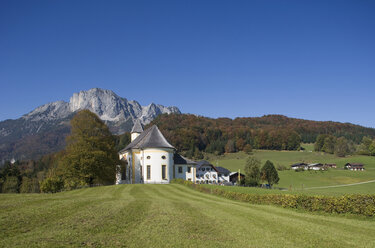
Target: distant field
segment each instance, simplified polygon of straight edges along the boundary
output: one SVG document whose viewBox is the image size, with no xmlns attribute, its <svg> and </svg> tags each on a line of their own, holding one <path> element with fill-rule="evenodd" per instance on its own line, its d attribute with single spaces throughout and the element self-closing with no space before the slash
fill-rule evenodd
<svg viewBox="0 0 375 248">
<path fill-rule="evenodd" d="M 327 163 L 336 163 L 339 169 L 332 169 L 323 172 L 315 171 L 296 172 L 292 170 L 279 171 L 280 181 L 276 186 L 293 190 L 300 190 L 312 187 L 328 186 L 349 184 L 373 180 L 375 180 L 375 157 L 365 156 L 349 156 L 344 158 L 340 158 L 333 155 L 317 152 L 313 152 L 313 144 L 303 144 L 306 150 L 302 151 L 280 151 L 258 150 L 254 151 L 253 155 L 265 163 L 266 159 L 271 161 L 276 165 L 284 165 L 289 168 L 291 164 L 299 162 L 314 163 L 314 162 Z M 217 166 L 221 166 L 233 171 L 243 170 L 246 159 L 248 155 L 240 151 L 239 153 L 229 154 L 222 156 L 212 156 L 208 158 L 210 162 Z M 375 183 L 364 184 L 346 187 L 323 189 L 311 189 L 303 191 L 313 191 L 317 193 L 324 193 L 326 192 L 334 194 L 355 193 L 375 193 Z M 356 171 L 350 171 L 342 170 L 346 162 L 355 162 L 365 164 L 366 170 L 362 172 Z"/>
<path fill-rule="evenodd" d="M 0 194 L 0 247 L 80 247 L 84 246 L 95 247 L 341 247 L 375 247 L 375 225 L 374 218 L 328 214 L 315 214 L 272 206 L 255 205 L 229 200 L 198 192 L 181 185 L 122 185 L 114 186 L 91 188 L 55 194 Z"/>
</svg>

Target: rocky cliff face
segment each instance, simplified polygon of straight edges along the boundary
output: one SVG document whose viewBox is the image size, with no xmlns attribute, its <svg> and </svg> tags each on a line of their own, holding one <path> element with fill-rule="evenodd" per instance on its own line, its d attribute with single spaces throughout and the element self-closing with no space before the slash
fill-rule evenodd
<svg viewBox="0 0 375 248">
<path fill-rule="evenodd" d="M 37 108 L 29 113 L 16 120 L 8 120 L 0 122 L 0 160 L 9 159 L 13 157 L 18 158 L 28 158 L 28 154 L 32 154 L 27 149 L 33 149 L 33 147 L 23 145 L 26 143 L 31 145 L 37 136 L 38 143 L 44 140 L 41 136 L 45 136 L 48 132 L 48 140 L 50 149 L 43 148 L 39 153 L 46 153 L 61 149 L 64 143 L 64 138 L 69 131 L 69 121 L 77 111 L 87 109 L 97 114 L 109 127 L 114 134 L 119 134 L 131 130 L 134 122 L 137 118 L 145 125 L 152 121 L 157 116 L 164 113 L 181 113 L 177 107 L 168 107 L 152 103 L 147 106 L 142 106 L 136 101 L 130 101 L 117 95 L 113 91 L 96 88 L 86 91 L 82 91 L 78 93 L 74 93 L 69 102 L 61 101 L 46 104 Z"/>
</svg>

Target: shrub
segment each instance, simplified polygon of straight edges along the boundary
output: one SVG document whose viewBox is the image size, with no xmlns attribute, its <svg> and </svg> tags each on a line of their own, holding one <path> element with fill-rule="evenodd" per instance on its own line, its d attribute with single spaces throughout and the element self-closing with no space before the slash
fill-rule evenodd
<svg viewBox="0 0 375 248">
<path fill-rule="evenodd" d="M 42 192 L 47 193 L 55 193 L 60 191 L 63 189 L 64 183 L 61 178 L 57 177 L 51 177 L 47 178 L 41 183 L 40 188 Z"/>
</svg>

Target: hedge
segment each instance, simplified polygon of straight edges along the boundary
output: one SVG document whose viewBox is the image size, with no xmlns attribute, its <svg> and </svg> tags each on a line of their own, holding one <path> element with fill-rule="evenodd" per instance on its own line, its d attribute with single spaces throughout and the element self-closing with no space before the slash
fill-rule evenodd
<svg viewBox="0 0 375 248">
<path fill-rule="evenodd" d="M 171 182 L 185 185 L 198 191 L 220 196 L 232 200 L 237 200 L 254 204 L 268 204 L 281 206 L 285 208 L 303 209 L 310 211 L 321 211 L 329 213 L 337 213 L 341 214 L 346 213 L 369 216 L 375 216 L 375 195 L 365 194 L 358 194 L 339 196 L 314 196 L 299 194 L 292 195 L 290 194 L 267 194 L 263 195 L 246 193 L 233 192 L 218 188 L 212 189 L 204 186 L 180 179 L 176 179 Z"/>
</svg>

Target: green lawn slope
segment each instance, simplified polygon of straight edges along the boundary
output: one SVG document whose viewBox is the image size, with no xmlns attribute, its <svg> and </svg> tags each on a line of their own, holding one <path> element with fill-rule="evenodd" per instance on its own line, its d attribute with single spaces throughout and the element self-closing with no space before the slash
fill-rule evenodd
<svg viewBox="0 0 375 248">
<path fill-rule="evenodd" d="M 84 246 L 97 247 L 341 247 L 375 247 L 375 223 L 373 218 L 323 214 L 315 214 L 272 206 L 254 205 L 229 200 L 198 192 L 181 185 L 122 185 L 84 189 L 54 194 L 0 194 L 0 247 L 80 247 Z"/>
<path fill-rule="evenodd" d="M 375 182 L 372 183 L 340 187 L 342 185 L 351 184 L 375 180 L 375 157 L 355 155 L 342 158 L 336 157 L 335 155 L 312 151 L 314 145 L 310 144 L 304 144 L 306 150 L 300 151 L 283 151 L 255 150 L 252 155 L 261 160 L 263 164 L 268 160 L 272 161 L 276 167 L 278 165 L 283 165 L 289 168 L 291 164 L 299 162 L 313 163 L 317 162 L 324 163 L 336 163 L 338 168 L 322 172 L 318 171 L 312 171 L 296 172 L 292 170 L 279 171 L 280 182 L 277 186 L 288 190 L 295 191 L 313 192 L 315 194 L 353 194 L 358 193 L 375 194 Z M 242 152 L 237 153 L 227 154 L 223 156 L 210 156 L 209 161 L 216 166 L 221 166 L 227 168 L 232 171 L 238 171 L 240 168 L 242 172 L 248 155 Z M 365 164 L 365 171 L 352 171 L 344 170 L 344 165 L 348 162 L 357 163 L 361 163 Z M 323 187 L 321 186 L 340 186 L 323 189 L 315 189 L 315 187 Z"/>
</svg>

